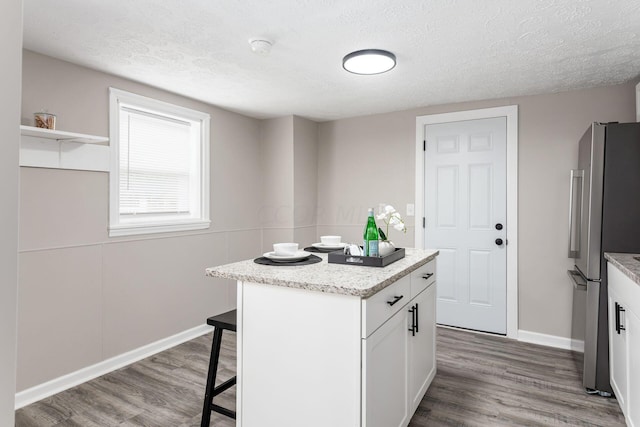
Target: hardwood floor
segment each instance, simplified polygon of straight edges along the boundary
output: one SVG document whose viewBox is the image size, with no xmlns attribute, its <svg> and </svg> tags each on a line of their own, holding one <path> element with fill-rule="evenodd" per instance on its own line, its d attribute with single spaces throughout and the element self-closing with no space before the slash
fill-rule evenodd
<svg viewBox="0 0 640 427">
<path fill-rule="evenodd" d="M 518 342 L 499 337 L 471 333 L 466 331 L 438 328 L 438 373 L 410 423 L 411 427 L 436 426 L 589 426 L 612 427 L 626 425 L 616 400 L 586 395 L 581 384 L 581 354 Z M 117 426 L 199 426 L 209 353 L 212 336 L 208 334 L 139 362 L 16 411 L 16 426 L 94 427 Z M 218 379 L 221 383 L 235 374 L 235 334 L 224 332 Z M 233 409 L 235 398 L 235 387 L 215 398 L 218 404 Z M 213 412 L 211 426 L 230 427 L 235 425 L 234 421 Z"/>
<path fill-rule="evenodd" d="M 16 411 L 16 427 L 38 426 L 73 427 L 77 426 L 88 427 L 126 426 L 181 427 L 199 426 L 212 339 L 212 334 L 207 334 L 143 360 L 28 406 Z M 235 375 L 235 333 L 224 331 L 218 370 L 217 384 Z M 223 407 L 235 408 L 235 387 L 216 397 L 215 402 Z M 217 413 L 212 413 L 211 426 L 220 427 L 235 427 L 235 421 Z"/>
<path fill-rule="evenodd" d="M 410 423 L 410 427 L 435 426 L 595 426 L 604 427 L 625 426 L 624 418 L 616 400 L 587 395 L 582 386 L 582 354 L 563 350 L 519 342 L 496 336 L 476 334 L 460 330 L 438 328 L 437 343 L 437 375 Z"/>
</svg>

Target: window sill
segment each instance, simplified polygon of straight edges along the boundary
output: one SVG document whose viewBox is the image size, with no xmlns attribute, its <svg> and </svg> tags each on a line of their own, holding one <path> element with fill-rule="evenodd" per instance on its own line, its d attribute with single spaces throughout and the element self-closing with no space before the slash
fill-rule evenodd
<svg viewBox="0 0 640 427">
<path fill-rule="evenodd" d="M 109 228 L 109 237 L 129 236 L 133 235 L 150 234 L 185 231 L 206 229 L 210 226 L 211 220 L 191 220 L 189 221 L 181 222 L 159 223 L 125 224 L 111 225 Z"/>
</svg>

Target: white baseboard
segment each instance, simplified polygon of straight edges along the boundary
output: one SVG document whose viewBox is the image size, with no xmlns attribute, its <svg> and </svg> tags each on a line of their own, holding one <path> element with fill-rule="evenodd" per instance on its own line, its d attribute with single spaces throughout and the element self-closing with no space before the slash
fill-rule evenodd
<svg viewBox="0 0 640 427">
<path fill-rule="evenodd" d="M 544 334 L 522 330 L 518 330 L 518 341 L 536 344 L 569 350 L 580 352 L 584 352 L 584 341 L 568 338 Z"/>
<path fill-rule="evenodd" d="M 76 371 L 19 392 L 15 396 L 15 410 L 35 402 L 118 369 L 205 334 L 212 331 L 213 327 L 204 324 L 157 341 Z"/>
</svg>

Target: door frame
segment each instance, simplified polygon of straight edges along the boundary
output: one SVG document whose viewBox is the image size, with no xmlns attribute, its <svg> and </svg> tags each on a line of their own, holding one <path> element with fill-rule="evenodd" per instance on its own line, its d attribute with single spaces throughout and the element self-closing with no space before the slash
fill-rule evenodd
<svg viewBox="0 0 640 427">
<path fill-rule="evenodd" d="M 507 141 L 506 166 L 506 200 L 507 212 L 506 251 L 507 273 L 506 277 L 507 307 L 507 338 L 518 339 L 518 105 L 513 105 L 420 116 L 416 116 L 416 154 L 415 199 L 415 247 L 424 249 L 424 230 L 422 222 L 424 215 L 424 183 L 425 175 L 424 152 L 424 126 L 429 125 L 489 118 L 506 117 L 507 125 L 506 133 Z"/>
</svg>

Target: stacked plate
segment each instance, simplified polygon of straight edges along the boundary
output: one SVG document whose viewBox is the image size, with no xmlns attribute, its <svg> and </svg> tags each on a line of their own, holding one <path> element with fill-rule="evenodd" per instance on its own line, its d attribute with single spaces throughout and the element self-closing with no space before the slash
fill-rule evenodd
<svg viewBox="0 0 640 427">
<path fill-rule="evenodd" d="M 328 252 L 338 250 L 342 250 L 346 245 L 347 247 L 347 243 L 328 244 L 322 243 L 314 243 L 313 242 L 312 247 L 319 250 Z"/>
<path fill-rule="evenodd" d="M 272 261 L 277 262 L 284 262 L 282 263 L 291 262 L 295 262 L 303 260 L 311 256 L 311 253 L 307 252 L 303 250 L 298 250 L 295 254 L 291 255 L 278 255 L 274 252 L 268 252 L 263 254 L 264 257 Z"/>
</svg>

